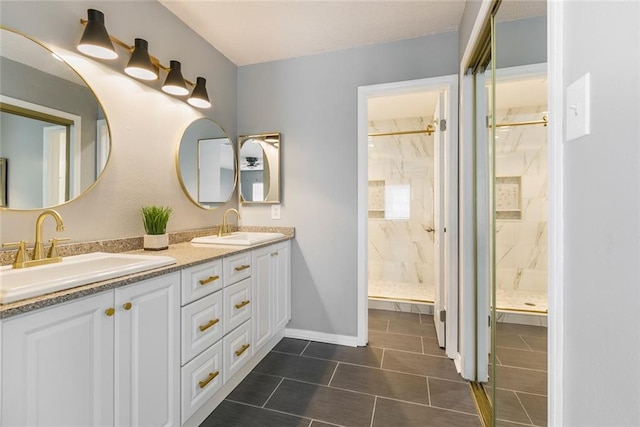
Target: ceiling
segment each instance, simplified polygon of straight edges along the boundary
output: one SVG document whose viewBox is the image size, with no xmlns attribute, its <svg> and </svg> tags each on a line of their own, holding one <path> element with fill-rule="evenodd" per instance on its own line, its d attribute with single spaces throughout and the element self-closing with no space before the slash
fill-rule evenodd
<svg viewBox="0 0 640 427">
<path fill-rule="evenodd" d="M 458 30 L 465 7 L 466 0 L 337 0 L 157 0 L 235 64 L 239 66 L 298 57 L 374 44 L 414 38 L 430 34 Z M 503 0 L 500 13 L 501 20 L 511 20 L 525 17 L 544 15 L 546 10 L 546 0 Z"/>
</svg>

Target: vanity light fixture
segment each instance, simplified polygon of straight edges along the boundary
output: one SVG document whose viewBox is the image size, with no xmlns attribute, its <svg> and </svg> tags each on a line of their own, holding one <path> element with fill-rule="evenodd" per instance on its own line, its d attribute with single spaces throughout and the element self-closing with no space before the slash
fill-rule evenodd
<svg viewBox="0 0 640 427">
<path fill-rule="evenodd" d="M 181 72 L 181 62 L 173 60 L 170 61 L 170 67 L 163 66 L 158 59 L 148 53 L 148 41 L 136 37 L 134 46 L 130 46 L 117 38 L 109 35 L 104 25 L 104 14 L 100 11 L 93 9 L 88 9 L 88 20 L 81 19 L 81 24 L 86 26 L 80 42 L 77 47 L 79 51 L 89 56 L 101 59 L 114 59 L 118 57 L 113 44 L 120 46 L 131 53 L 131 57 L 125 69 L 125 73 L 132 77 L 150 81 L 159 79 L 159 70 L 166 72 L 167 76 L 161 90 L 169 94 L 179 96 L 185 96 L 189 94 L 188 84 L 194 88 L 187 102 L 192 106 L 198 108 L 208 108 L 212 107 L 206 88 L 206 79 L 201 77 L 197 78 L 196 84 L 184 79 Z"/>
<path fill-rule="evenodd" d="M 182 75 L 181 70 L 181 64 L 179 61 L 171 60 L 170 63 L 169 72 L 163 85 L 162 90 L 167 93 L 174 95 L 181 96 L 187 95 L 189 92 L 186 86 L 185 81 Z"/>
<path fill-rule="evenodd" d="M 158 77 L 158 69 L 151 61 L 148 51 L 148 43 L 146 40 L 136 37 L 133 51 L 129 61 L 125 69 L 125 73 L 133 77 L 145 80 L 156 80 Z"/>
<path fill-rule="evenodd" d="M 93 9 L 88 9 L 88 18 L 85 29 L 77 48 L 80 52 L 93 57 L 103 59 L 116 59 L 118 55 L 115 50 L 108 33 L 104 24 L 104 14 L 100 11 Z"/>
</svg>

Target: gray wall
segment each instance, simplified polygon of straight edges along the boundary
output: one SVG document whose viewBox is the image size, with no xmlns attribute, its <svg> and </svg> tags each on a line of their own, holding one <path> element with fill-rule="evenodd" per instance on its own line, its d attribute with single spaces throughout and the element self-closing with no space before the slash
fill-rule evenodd
<svg viewBox="0 0 640 427">
<path fill-rule="evenodd" d="M 582 2 L 564 2 L 564 66 L 563 87 L 567 86 L 586 73 L 591 73 L 591 135 L 564 143 L 564 255 L 565 259 L 564 306 L 564 426 L 640 426 L 640 121 L 640 2 L 590 1 L 587 8 Z"/>
<path fill-rule="evenodd" d="M 457 31 L 397 42 L 376 45 L 293 59 L 240 67 L 238 71 L 238 129 L 241 135 L 276 131 L 283 132 L 282 153 L 283 202 L 280 221 L 270 221 L 270 207 L 244 205 L 242 209 L 243 224 L 291 225 L 296 227 L 296 238 L 292 247 L 292 321 L 287 327 L 356 337 L 357 272 L 357 88 L 361 86 L 455 74 L 458 68 L 458 42 Z"/>
<path fill-rule="evenodd" d="M 80 72 L 100 101 L 110 125 L 112 149 L 106 169 L 97 184 L 82 197 L 57 208 L 65 220 L 66 230 L 63 235 L 75 241 L 141 236 L 144 232 L 139 212 L 141 206 L 153 204 L 172 206 L 174 213 L 168 225 L 169 232 L 214 226 L 221 222 L 224 208 L 238 205 L 234 196 L 226 205 L 212 212 L 194 205 L 183 192 L 176 173 L 175 151 L 184 131 L 191 122 L 203 116 L 216 120 L 234 141 L 236 136 L 236 98 L 237 67 L 156 1 L 4 1 L 0 2 L 0 23 L 35 38 L 63 56 Z M 79 20 L 86 17 L 88 7 L 104 11 L 107 31 L 132 45 L 135 37 L 148 40 L 150 53 L 166 65 L 172 59 L 181 61 L 184 76 L 193 82 L 198 75 L 206 78 L 208 92 L 215 106 L 208 110 L 194 110 L 184 101 L 164 94 L 160 89 L 161 81 L 146 83 L 130 78 L 122 71 L 129 57 L 123 49 L 117 48 L 120 58 L 114 62 L 94 60 L 77 53 L 76 46 L 84 29 Z M 28 240 L 32 233 L 37 211 L 0 211 L 0 241 Z M 45 223 L 45 239 L 53 236 L 53 225 Z"/>
<path fill-rule="evenodd" d="M 498 69 L 531 64 L 547 63 L 547 35 L 546 16 L 510 21 L 498 22 L 495 29 L 496 37 L 496 52 L 495 56 L 496 66 Z"/>
</svg>

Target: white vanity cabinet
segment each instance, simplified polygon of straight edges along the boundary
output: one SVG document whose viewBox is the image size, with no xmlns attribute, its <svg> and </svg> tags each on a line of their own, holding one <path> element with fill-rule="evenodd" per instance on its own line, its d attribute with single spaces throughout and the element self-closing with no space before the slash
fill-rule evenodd
<svg viewBox="0 0 640 427">
<path fill-rule="evenodd" d="M 174 273 L 4 320 L 2 324 L 2 388 L 1 397 L 2 426 L 49 426 L 53 425 L 78 426 L 179 425 L 179 273 Z"/>
<path fill-rule="evenodd" d="M 253 330 L 255 347 L 254 352 L 256 352 L 270 340 L 276 332 L 284 328 L 290 319 L 291 315 L 290 300 L 291 287 L 290 270 L 290 240 L 254 250 L 252 256 L 252 260 L 254 267 L 253 278 L 253 289 L 254 301 L 252 318 L 253 322 Z"/>
</svg>

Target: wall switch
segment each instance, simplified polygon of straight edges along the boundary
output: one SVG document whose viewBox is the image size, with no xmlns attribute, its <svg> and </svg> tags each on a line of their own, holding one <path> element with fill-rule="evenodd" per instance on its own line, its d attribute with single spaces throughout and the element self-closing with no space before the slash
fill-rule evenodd
<svg viewBox="0 0 640 427">
<path fill-rule="evenodd" d="M 566 141 L 573 140 L 590 133 L 590 118 L 591 114 L 590 109 L 590 74 L 588 73 L 583 76 L 567 87 L 566 98 L 566 109 L 565 113 L 566 121 Z"/>
<path fill-rule="evenodd" d="M 274 220 L 279 220 L 281 217 L 281 205 L 279 204 L 273 204 L 275 205 L 271 205 L 271 219 Z"/>
</svg>

